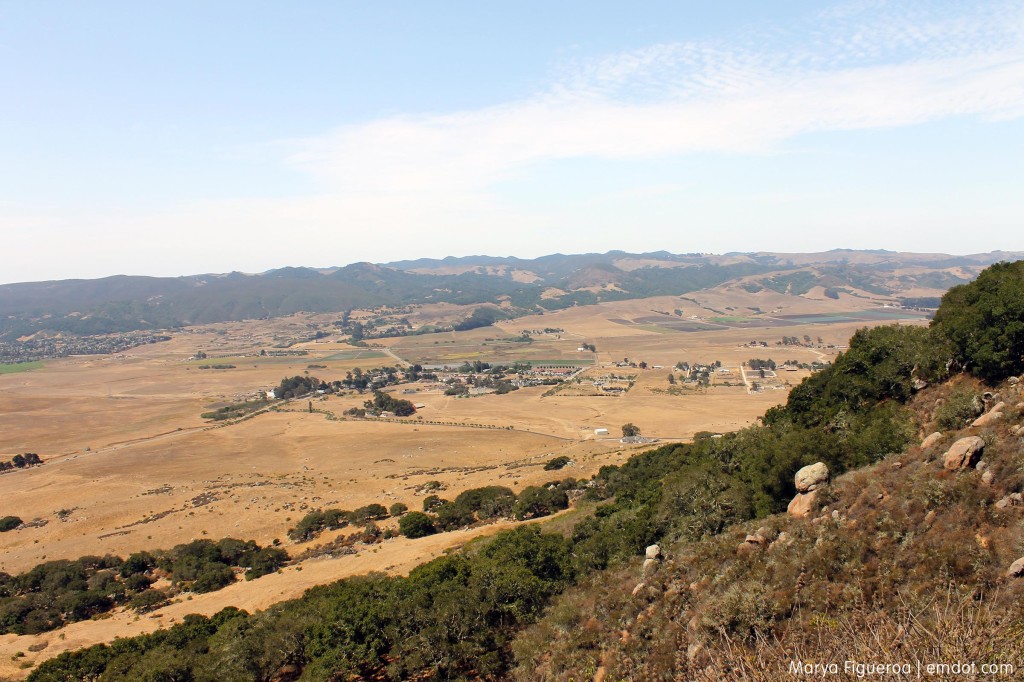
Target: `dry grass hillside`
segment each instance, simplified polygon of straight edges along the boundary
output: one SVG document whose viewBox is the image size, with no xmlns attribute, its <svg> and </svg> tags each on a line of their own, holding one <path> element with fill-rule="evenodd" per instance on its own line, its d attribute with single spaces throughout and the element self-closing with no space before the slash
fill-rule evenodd
<svg viewBox="0 0 1024 682">
<path fill-rule="evenodd" d="M 1014 378 L 994 390 L 964 378 L 921 391 L 909 405 L 921 426 L 923 444 L 841 476 L 819 491 L 817 502 L 806 519 L 782 514 L 736 526 L 700 542 L 661 547 L 665 559 L 644 569 L 637 562 L 592 578 L 555 600 L 545 619 L 522 634 L 516 646 L 520 680 L 732 680 L 767 681 L 783 679 L 1019 679 L 1024 666 L 1024 578 L 1024 497 L 1024 385 Z M 984 451 L 963 463 L 945 455 L 955 442 L 980 437 Z M 976 396 L 988 413 L 977 422 L 970 403 Z M 974 674 L 961 674 L 952 664 L 974 664 Z M 885 669 L 863 667 L 881 664 L 910 666 Z"/>
</svg>

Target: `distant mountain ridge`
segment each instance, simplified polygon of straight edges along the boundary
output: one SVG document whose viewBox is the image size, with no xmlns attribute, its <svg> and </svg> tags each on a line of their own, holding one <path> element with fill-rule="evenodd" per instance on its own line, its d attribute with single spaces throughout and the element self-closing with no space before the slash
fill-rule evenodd
<svg viewBox="0 0 1024 682">
<path fill-rule="evenodd" d="M 186 325 L 284 316 L 298 312 L 333 312 L 365 307 L 445 302 L 459 304 L 501 303 L 520 314 L 609 301 L 663 295 L 677 295 L 734 282 L 753 293 L 763 287 L 800 296 L 814 286 L 865 291 L 895 298 L 936 296 L 952 286 L 968 281 L 993 262 L 1024 259 L 1024 252 L 953 255 L 838 249 L 821 253 L 736 252 L 720 254 L 625 253 L 552 254 L 529 260 L 515 257 L 473 256 L 399 261 L 381 264 L 359 263 L 333 268 L 284 267 L 258 274 L 228 273 L 175 277 L 117 276 L 88 280 L 67 280 L 0 285 L 0 341 L 9 341 L 40 332 L 90 334 L 179 327 Z"/>
</svg>

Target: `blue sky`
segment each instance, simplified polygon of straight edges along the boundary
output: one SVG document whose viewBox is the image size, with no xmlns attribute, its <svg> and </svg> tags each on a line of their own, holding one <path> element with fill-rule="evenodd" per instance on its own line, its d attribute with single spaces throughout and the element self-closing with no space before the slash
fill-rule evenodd
<svg viewBox="0 0 1024 682">
<path fill-rule="evenodd" d="M 299 2 L 33 2 L 0 2 L 0 222 L 5 256 L 0 282 L 128 274 L 168 275 L 474 254 L 533 256 L 559 251 L 808 251 L 842 247 L 967 253 L 1024 247 L 1024 2 L 645 2 L 640 7 L 608 2 Z"/>
</svg>

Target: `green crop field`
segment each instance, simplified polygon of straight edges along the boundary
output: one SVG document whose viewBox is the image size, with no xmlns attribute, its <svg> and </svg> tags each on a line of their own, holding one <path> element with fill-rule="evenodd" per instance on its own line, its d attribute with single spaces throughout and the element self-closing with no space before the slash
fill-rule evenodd
<svg viewBox="0 0 1024 682">
<path fill-rule="evenodd" d="M 0 364 L 0 374 L 10 374 L 38 369 L 44 367 L 43 362 L 39 361 L 33 361 L 31 362 Z"/>
<path fill-rule="evenodd" d="M 353 351 L 341 351 L 320 359 L 320 361 L 337 361 L 363 359 L 377 359 L 387 357 L 387 354 L 374 350 L 357 350 Z"/>
</svg>

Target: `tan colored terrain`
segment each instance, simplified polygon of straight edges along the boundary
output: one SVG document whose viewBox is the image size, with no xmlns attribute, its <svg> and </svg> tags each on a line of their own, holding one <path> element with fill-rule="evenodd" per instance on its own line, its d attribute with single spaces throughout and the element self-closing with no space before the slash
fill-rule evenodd
<svg viewBox="0 0 1024 682">
<path fill-rule="evenodd" d="M 296 316 L 282 320 L 222 324 L 176 332 L 173 340 L 114 355 L 50 360 L 42 370 L 0 376 L 0 453 L 38 452 L 45 465 L 0 475 L 0 512 L 46 524 L 0 534 L 0 570 L 17 574 L 44 560 L 162 548 L 199 538 L 239 537 L 264 544 L 279 538 L 291 553 L 306 548 L 289 543 L 284 533 L 310 509 L 402 501 L 417 510 L 422 502 L 414 488 L 433 479 L 445 485 L 448 498 L 467 488 L 499 483 L 516 489 L 568 476 L 589 477 L 605 464 L 622 462 L 630 451 L 616 439 L 624 422 L 636 423 L 646 437 L 681 441 L 700 431 L 726 431 L 749 425 L 768 408 L 785 400 L 786 390 L 751 391 L 742 381 L 741 364 L 754 357 L 808 362 L 832 358 L 856 328 L 881 321 L 794 322 L 779 315 L 829 315 L 879 307 L 874 301 L 843 295 L 840 300 L 718 288 L 684 297 L 663 297 L 572 308 L 469 331 L 373 340 L 378 349 L 359 349 L 328 339 L 294 345 L 286 350 L 307 355 L 259 356 L 276 345 L 328 327 L 337 316 Z M 360 405 L 367 396 L 347 395 L 296 401 L 234 424 L 207 423 L 199 414 L 271 388 L 284 377 L 307 373 L 328 380 L 343 378 L 346 371 L 407 362 L 456 365 L 475 360 L 509 364 L 518 360 L 584 362 L 589 379 L 616 372 L 636 375 L 634 385 L 622 395 L 573 395 L 542 386 L 468 398 L 449 397 L 429 382 L 397 387 L 400 396 L 425 405 L 415 417 L 393 422 L 341 419 L 344 409 Z M 0 676 L 20 674 L 7 663 L 13 653 L 45 639 L 50 645 L 31 659 L 155 627 L 190 612 L 212 613 L 229 604 L 254 610 L 299 594 L 309 586 L 372 570 L 404 571 L 470 536 L 450 533 L 419 541 L 396 539 L 353 556 L 304 562 L 300 567 L 167 607 L 160 618 L 136 619 L 132 613 L 78 624 L 36 638 L 0 637 Z M 667 377 L 677 362 L 715 362 L 727 369 L 707 390 L 680 385 L 671 393 Z M 569 455 L 575 463 L 561 472 L 545 472 L 542 464 L 558 455 Z M 784 336 L 806 336 L 814 347 L 775 345 Z M 562 329 L 533 335 L 531 344 L 508 341 L 523 330 Z M 623 359 L 647 362 L 648 369 L 613 367 Z M 805 371 L 780 376 L 779 384 L 799 382 Z M 582 342 L 596 344 L 597 354 L 576 350 Z M 703 331 L 680 331 L 692 319 Z M 199 369 L 211 364 L 232 364 L 232 369 Z M 597 428 L 607 428 L 610 436 L 594 436 Z M 747 345 L 757 339 L 769 347 Z M 198 350 L 208 358 L 191 359 Z"/>
</svg>

